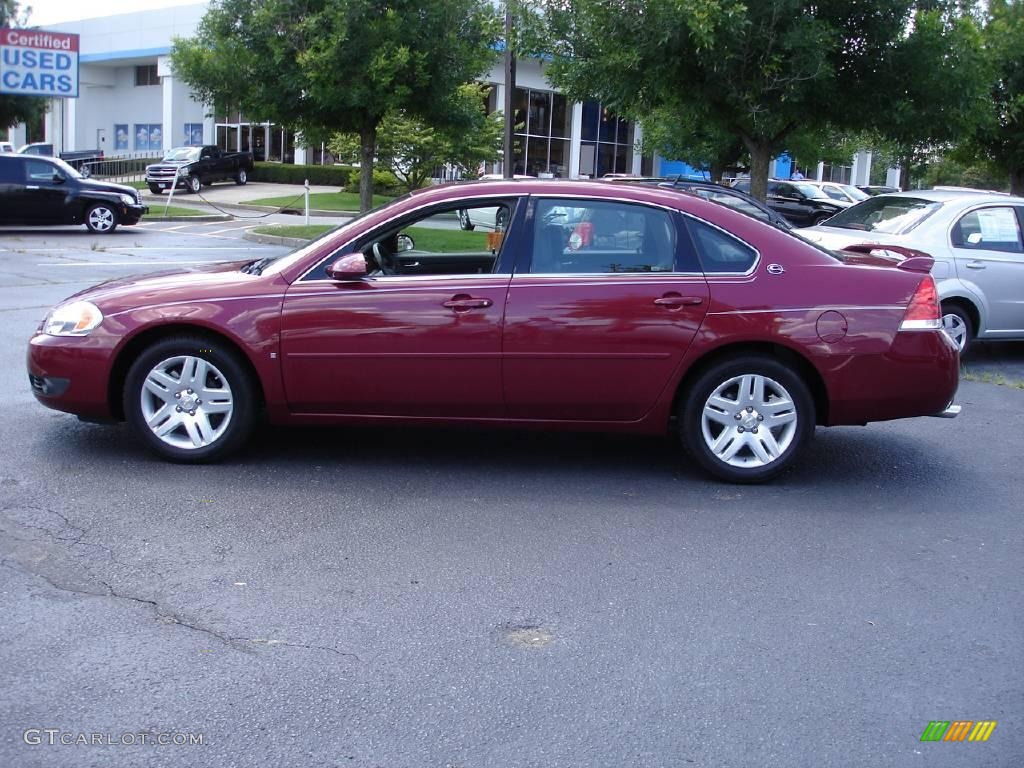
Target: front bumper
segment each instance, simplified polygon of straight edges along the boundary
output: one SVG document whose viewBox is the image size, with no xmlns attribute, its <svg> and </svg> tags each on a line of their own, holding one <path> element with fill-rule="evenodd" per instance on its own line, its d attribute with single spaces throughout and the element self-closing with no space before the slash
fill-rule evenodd
<svg viewBox="0 0 1024 768">
<path fill-rule="evenodd" d="M 30 386 L 36 399 L 47 407 L 89 418 L 104 420 L 112 418 L 108 395 L 108 379 L 112 349 L 100 344 L 93 337 L 56 337 L 39 333 L 30 340 L 26 360 Z"/>
</svg>

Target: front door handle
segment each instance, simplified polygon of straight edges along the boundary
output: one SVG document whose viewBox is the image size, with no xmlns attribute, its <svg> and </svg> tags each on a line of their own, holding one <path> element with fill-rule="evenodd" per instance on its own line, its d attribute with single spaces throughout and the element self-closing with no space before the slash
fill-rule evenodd
<svg viewBox="0 0 1024 768">
<path fill-rule="evenodd" d="M 663 307 L 670 309 L 677 309 L 686 306 L 694 306 L 702 304 L 704 300 L 702 296 L 682 296 L 678 294 L 666 294 L 666 295 L 654 300 L 654 304 Z"/>
<path fill-rule="evenodd" d="M 30 190 L 37 190 L 41 188 L 37 185 L 26 185 L 25 189 Z"/>
<path fill-rule="evenodd" d="M 987 265 L 984 262 L 975 260 L 965 264 L 966 268 L 978 270 L 985 269 Z"/>
<path fill-rule="evenodd" d="M 490 307 L 493 303 L 492 299 L 482 298 L 476 298 L 466 295 L 457 295 L 443 303 L 444 307 L 452 309 L 458 312 L 464 312 L 472 309 L 485 308 Z"/>
</svg>

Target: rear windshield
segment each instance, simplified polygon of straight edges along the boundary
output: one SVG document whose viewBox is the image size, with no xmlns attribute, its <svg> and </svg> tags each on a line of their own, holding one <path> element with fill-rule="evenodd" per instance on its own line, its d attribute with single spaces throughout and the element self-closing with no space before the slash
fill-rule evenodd
<svg viewBox="0 0 1024 768">
<path fill-rule="evenodd" d="M 883 195 L 871 198 L 841 212 L 829 219 L 825 226 L 888 234 L 902 234 L 908 232 L 941 207 L 941 203 L 924 199 Z"/>
</svg>

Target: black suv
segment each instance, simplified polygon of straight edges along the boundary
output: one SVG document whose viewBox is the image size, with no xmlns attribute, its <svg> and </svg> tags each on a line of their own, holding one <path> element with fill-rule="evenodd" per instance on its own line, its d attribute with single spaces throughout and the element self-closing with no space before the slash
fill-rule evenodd
<svg viewBox="0 0 1024 768">
<path fill-rule="evenodd" d="M 148 208 L 142 205 L 137 191 L 132 187 L 87 179 L 65 162 L 57 158 L 20 155 L 0 155 L 0 225 L 59 225 L 84 224 L 91 232 L 103 234 L 113 232 L 117 226 L 136 224 Z"/>
<path fill-rule="evenodd" d="M 767 205 L 797 227 L 816 226 L 850 205 L 832 199 L 816 186 L 795 181 L 768 180 Z M 749 194 L 750 188 L 750 181 L 746 179 L 735 183 L 733 187 Z"/>
<path fill-rule="evenodd" d="M 615 178 L 611 183 L 642 184 L 692 194 L 706 200 L 724 205 L 783 229 L 791 229 L 792 225 L 783 217 L 764 204 L 747 194 L 737 189 L 720 185 L 710 181 L 702 181 L 678 178 L 674 180 L 662 178 L 653 179 Z"/>
</svg>

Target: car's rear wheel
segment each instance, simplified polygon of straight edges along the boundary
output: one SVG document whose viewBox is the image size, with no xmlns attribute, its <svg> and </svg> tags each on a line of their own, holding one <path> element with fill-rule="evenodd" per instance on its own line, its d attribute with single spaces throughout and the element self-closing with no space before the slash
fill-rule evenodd
<svg viewBox="0 0 1024 768">
<path fill-rule="evenodd" d="M 833 216 L 835 214 L 828 213 L 820 214 L 815 216 L 812 222 L 812 226 L 817 226 L 821 225 Z"/>
<path fill-rule="evenodd" d="M 163 458 L 180 463 L 199 463 L 219 460 L 238 448 L 250 434 L 255 419 L 256 403 L 256 388 L 246 367 L 234 352 L 221 343 L 197 337 L 173 337 L 156 343 L 144 351 L 133 363 L 126 378 L 123 398 L 124 412 L 129 423 L 148 448 Z"/>
<path fill-rule="evenodd" d="M 470 218 L 468 210 L 463 209 L 458 209 L 458 220 L 461 229 L 465 231 L 473 231 L 475 227 Z"/>
<path fill-rule="evenodd" d="M 247 174 L 244 169 L 240 169 L 234 180 L 237 185 L 245 185 L 247 182 Z"/>
<path fill-rule="evenodd" d="M 196 175 L 191 175 L 186 179 L 187 190 L 192 193 L 199 193 L 202 186 L 202 182 L 200 177 Z"/>
<path fill-rule="evenodd" d="M 942 328 L 956 345 L 962 355 L 974 337 L 975 332 L 972 320 L 967 311 L 957 304 L 947 303 L 942 306 Z"/>
<path fill-rule="evenodd" d="M 681 403 L 678 422 L 681 438 L 691 454 L 704 469 L 729 482 L 750 483 L 768 480 L 788 468 L 813 434 L 815 423 L 814 403 L 808 387 L 797 373 L 779 361 L 765 356 L 749 356 L 719 363 L 703 373 L 695 380 Z"/>
<path fill-rule="evenodd" d="M 99 203 L 91 207 L 87 212 L 85 218 L 85 224 L 88 230 L 93 233 L 102 234 L 112 233 L 116 228 L 118 224 L 118 214 L 116 210 L 113 206 L 105 203 Z"/>
</svg>

